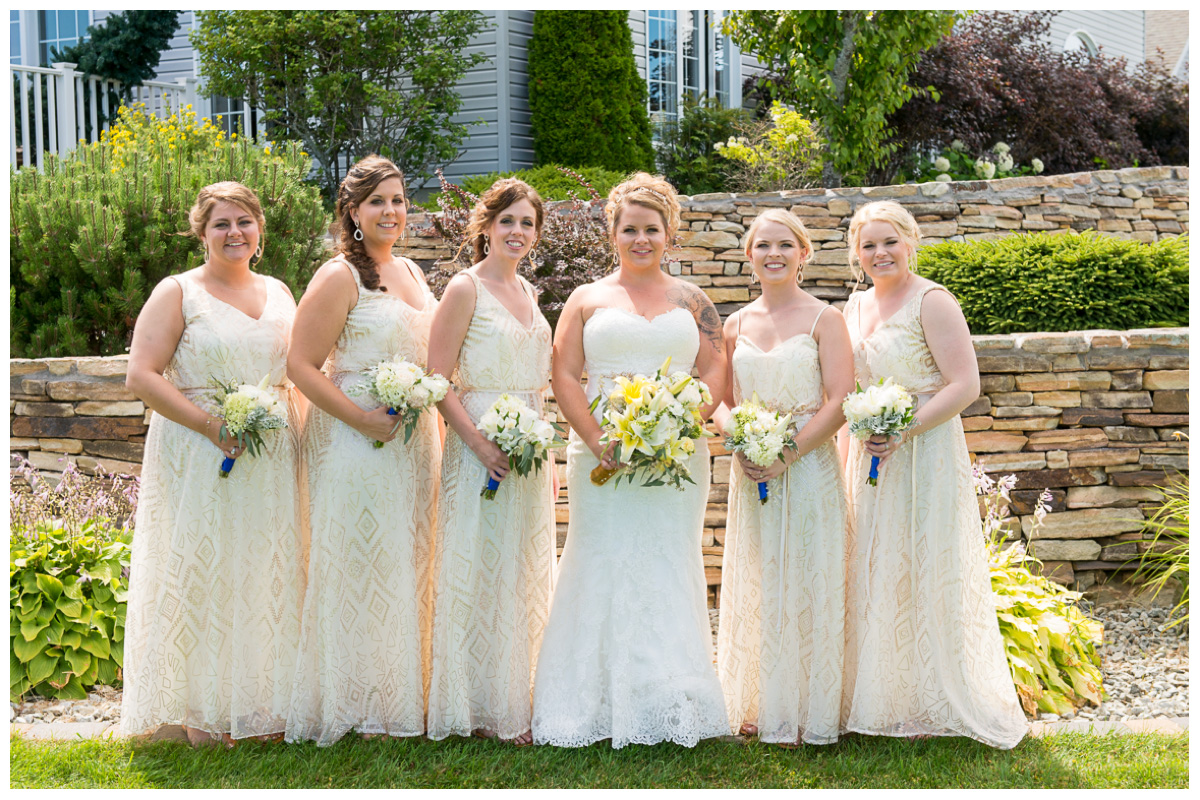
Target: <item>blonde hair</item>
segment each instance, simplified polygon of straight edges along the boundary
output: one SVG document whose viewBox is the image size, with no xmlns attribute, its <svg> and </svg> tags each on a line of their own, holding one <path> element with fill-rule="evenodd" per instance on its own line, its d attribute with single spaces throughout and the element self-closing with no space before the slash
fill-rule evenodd
<svg viewBox="0 0 1200 800">
<path fill-rule="evenodd" d="M 266 239 L 265 221 L 260 202 L 253 190 L 236 181 L 223 181 L 203 187 L 198 194 L 197 198 L 188 215 L 190 230 L 195 237 L 203 241 L 204 230 L 216 205 L 221 202 L 230 202 L 253 216 L 258 224 L 260 233 L 260 247 Z"/>
<path fill-rule="evenodd" d="M 763 212 L 754 219 L 746 233 L 744 251 L 749 259 L 755 236 L 762 223 L 774 222 L 787 228 L 796 238 L 799 244 L 805 251 L 800 262 L 802 266 L 810 261 L 813 256 L 813 247 L 810 235 L 803 223 L 797 216 L 788 211 L 778 208 L 773 208 Z"/>
<path fill-rule="evenodd" d="M 861 228 L 869 222 L 881 221 L 890 223 L 896 231 L 899 237 L 908 247 L 910 254 L 910 267 L 915 264 L 915 255 L 921 239 L 921 232 L 913 215 L 895 201 L 886 200 L 867 203 L 857 209 L 851 220 L 848 232 L 849 262 L 856 279 L 861 282 L 865 276 L 857 253 Z"/>
<path fill-rule="evenodd" d="M 653 176 L 644 172 L 638 172 L 610 191 L 605 209 L 610 237 L 614 235 L 621 212 L 631 203 L 657 211 L 663 219 L 667 234 L 668 245 L 672 244 L 679 230 L 681 209 L 675 188 L 662 176 Z"/>
</svg>

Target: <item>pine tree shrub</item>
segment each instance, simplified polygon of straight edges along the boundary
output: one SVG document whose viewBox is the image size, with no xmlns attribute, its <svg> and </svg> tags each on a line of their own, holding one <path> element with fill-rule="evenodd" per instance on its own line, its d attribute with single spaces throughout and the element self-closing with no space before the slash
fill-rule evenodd
<svg viewBox="0 0 1200 800">
<path fill-rule="evenodd" d="M 164 277 L 196 267 L 203 261 L 201 244 L 189 234 L 187 215 L 201 187 L 219 181 L 238 180 L 258 193 L 266 220 L 263 257 L 252 268 L 285 281 L 298 297 L 325 253 L 322 237 L 329 223 L 317 188 L 304 182 L 312 162 L 296 143 L 257 142 L 225 133 L 187 108 L 159 120 L 137 106 L 121 109 L 118 121 L 94 144 L 83 144 L 62 159 L 47 153 L 44 173 L 25 168 L 11 176 L 10 231 L 10 349 L 15 357 L 109 355 L 127 352 L 134 322 L 151 290 Z"/>
<path fill-rule="evenodd" d="M 567 164 L 577 166 L 596 166 L 618 172 L 653 171 L 655 162 L 647 103 L 647 86 L 637 71 L 626 11 L 540 11 L 535 12 L 532 35 L 528 47 L 528 86 L 535 159 L 536 164 Z"/>
<path fill-rule="evenodd" d="M 1189 244 L 1187 235 L 1165 239 L 1152 244 L 1103 236 L 1090 231 L 1079 234 L 1018 234 L 994 241 L 943 242 L 920 249 L 916 270 L 922 275 L 943 285 L 957 297 L 973 334 L 1104 329 L 1127 329 L 1188 325 Z"/>
</svg>

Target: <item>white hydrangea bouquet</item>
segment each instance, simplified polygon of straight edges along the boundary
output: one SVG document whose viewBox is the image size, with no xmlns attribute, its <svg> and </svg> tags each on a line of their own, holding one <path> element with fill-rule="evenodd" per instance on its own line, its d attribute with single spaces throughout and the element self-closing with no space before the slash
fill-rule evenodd
<svg viewBox="0 0 1200 800">
<path fill-rule="evenodd" d="M 602 405 L 600 445 L 604 447 L 613 442 L 618 443 L 617 457 L 624 466 L 610 471 L 598 465 L 591 473 L 592 483 L 602 485 L 621 471 L 631 483 L 637 473 L 646 479 L 642 486 L 659 486 L 669 484 L 682 492 L 683 482 L 694 483 L 684 461 L 695 452 L 697 440 L 714 435 L 705 430 L 701 407 L 712 402 L 711 393 L 705 384 L 683 371 L 667 374 L 671 360 L 669 356 L 654 375 L 616 376 L 616 387 L 605 397 L 596 397 L 591 406 L 591 411 Z"/>
<path fill-rule="evenodd" d="M 211 378 L 216 385 L 215 400 L 219 407 L 218 415 L 223 421 L 218 435 L 222 441 L 228 437 L 236 439 L 239 448 L 255 457 L 263 446 L 262 432 L 287 427 L 287 408 L 275 392 L 269 390 L 269 375 L 263 378 L 258 385 L 227 383 Z M 235 463 L 235 459 L 227 457 L 222 460 L 219 470 L 220 477 L 227 478 Z"/>
<path fill-rule="evenodd" d="M 476 426 L 491 441 L 495 443 L 508 457 L 510 469 L 522 476 L 526 476 L 540 469 L 548 456 L 550 449 L 564 445 L 563 430 L 557 425 L 542 418 L 526 403 L 508 394 L 502 394 L 482 416 Z M 500 483 L 489 475 L 487 483 L 481 493 L 484 498 L 494 500 Z"/>
<path fill-rule="evenodd" d="M 367 394 L 377 402 L 388 407 L 388 415 L 400 416 L 399 424 L 404 425 L 404 443 L 408 444 L 421 412 L 445 398 L 449 388 L 449 382 L 438 373 L 426 373 L 420 366 L 400 358 L 380 362 L 362 372 L 369 381 L 351 388 L 348 393 L 358 395 Z M 385 442 L 375 440 L 374 447 L 382 448 Z"/>
<path fill-rule="evenodd" d="M 856 381 L 856 390 L 848 395 L 842 405 L 849 428 L 850 434 L 861 440 L 877 435 L 886 436 L 901 434 L 915 425 L 913 396 L 903 387 L 888 377 L 864 389 Z M 873 455 L 867 482 L 872 486 L 877 486 L 879 458 Z"/>
<path fill-rule="evenodd" d="M 750 400 L 732 409 L 731 417 L 726 427 L 725 449 L 740 453 L 757 466 L 766 468 L 778 459 L 783 461 L 785 448 L 796 448 L 794 437 L 796 431 L 791 415 L 769 410 L 754 393 Z M 765 504 L 768 498 L 767 482 L 761 481 L 757 483 L 760 503 Z"/>
</svg>

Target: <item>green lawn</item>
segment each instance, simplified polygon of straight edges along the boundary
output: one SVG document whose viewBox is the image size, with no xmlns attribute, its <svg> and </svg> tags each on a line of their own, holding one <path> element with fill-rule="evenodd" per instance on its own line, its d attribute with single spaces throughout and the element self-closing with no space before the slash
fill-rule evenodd
<svg viewBox="0 0 1200 800">
<path fill-rule="evenodd" d="M 214 749 L 196 751 L 179 742 L 135 743 L 125 740 L 42 743 L 11 736 L 10 781 L 11 788 L 200 788 L 525 787 L 548 788 L 607 787 L 768 788 L 1069 787 L 1188 788 L 1188 734 L 1103 736 L 1072 733 L 1025 741 L 1012 751 L 997 751 L 965 738 L 916 741 L 850 736 L 835 745 L 787 751 L 758 743 L 743 744 L 709 740 L 689 749 L 667 744 L 650 747 L 633 745 L 617 751 L 603 743 L 583 749 L 536 747 L 518 749 L 497 742 L 454 738 L 438 743 L 422 739 L 361 741 L 350 735 L 334 746 L 243 744 L 231 752 Z"/>
</svg>

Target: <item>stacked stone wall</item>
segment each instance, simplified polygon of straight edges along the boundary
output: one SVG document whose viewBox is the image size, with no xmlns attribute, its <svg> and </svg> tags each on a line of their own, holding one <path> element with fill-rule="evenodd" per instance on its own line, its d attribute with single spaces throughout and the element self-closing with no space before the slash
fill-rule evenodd
<svg viewBox="0 0 1200 800">
<path fill-rule="evenodd" d="M 973 337 L 981 372 L 981 396 L 961 415 L 971 456 L 993 477 L 1012 474 L 1017 478 L 1006 524 L 1013 538 L 1022 537 L 1055 579 L 1083 590 L 1105 574 L 1132 567 L 1130 562 L 1150 546 L 1143 525 L 1162 499 L 1158 489 L 1174 473 L 1188 473 L 1188 442 L 1188 416 L 1189 334 L 1187 328 L 1022 334 Z M 71 461 L 88 473 L 100 465 L 107 471 L 139 475 L 149 411 L 124 388 L 127 356 L 107 358 L 69 358 L 10 361 L 10 449 L 44 471 L 59 472 Z M 711 602 L 716 603 L 724 538 L 731 458 L 716 439 L 711 440 L 712 479 L 702 544 Z M 1033 532 L 1033 511 L 1039 495 L 1049 489 L 1052 511 L 1041 528 Z M 559 547 L 564 544 L 568 525 L 567 488 L 556 507 Z"/>
</svg>

